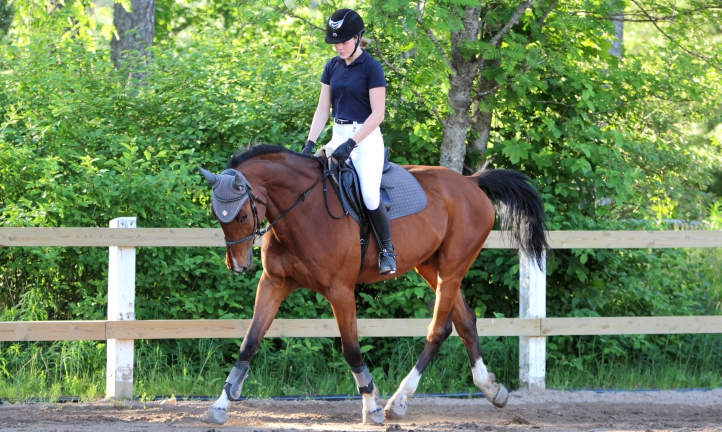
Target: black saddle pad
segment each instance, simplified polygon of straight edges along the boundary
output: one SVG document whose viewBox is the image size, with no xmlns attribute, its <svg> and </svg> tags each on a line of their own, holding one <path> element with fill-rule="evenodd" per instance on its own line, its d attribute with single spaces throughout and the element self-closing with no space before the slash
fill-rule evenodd
<svg viewBox="0 0 722 432">
<path fill-rule="evenodd" d="M 381 184 L 381 190 L 386 192 L 390 199 L 389 219 L 391 220 L 414 214 L 423 210 L 427 204 L 426 194 L 416 179 L 409 171 L 394 163 L 390 163 L 390 169 L 383 174 Z M 345 209 L 357 223 L 361 224 L 359 213 L 365 207 L 362 201 L 360 191 L 356 188 L 359 183 L 357 175 L 353 171 L 353 177 L 345 174 L 342 189 L 342 202 Z M 353 178 L 354 186 L 349 183 L 349 178 Z"/>
</svg>

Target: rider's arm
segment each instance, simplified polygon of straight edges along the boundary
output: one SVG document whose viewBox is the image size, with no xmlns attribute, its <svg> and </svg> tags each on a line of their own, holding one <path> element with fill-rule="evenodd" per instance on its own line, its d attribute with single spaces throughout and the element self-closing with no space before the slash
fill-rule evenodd
<svg viewBox="0 0 722 432">
<path fill-rule="evenodd" d="M 316 109 L 308 136 L 308 140 L 315 142 L 317 140 L 328 120 L 331 104 L 331 95 L 330 86 L 322 83 L 318 104 Z"/>
<path fill-rule="evenodd" d="M 377 127 L 379 126 L 384 119 L 385 113 L 385 103 L 386 87 L 378 87 L 369 89 L 369 98 L 372 112 L 358 131 L 354 134 L 352 138 L 356 143 L 360 143 L 364 139 Z"/>
</svg>

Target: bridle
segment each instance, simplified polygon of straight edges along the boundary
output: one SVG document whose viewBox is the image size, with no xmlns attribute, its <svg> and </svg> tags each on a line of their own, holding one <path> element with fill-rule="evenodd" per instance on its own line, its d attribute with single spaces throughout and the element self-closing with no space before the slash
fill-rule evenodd
<svg viewBox="0 0 722 432">
<path fill-rule="evenodd" d="M 222 199 L 213 193 L 213 196 L 219 201 L 225 203 L 229 203 L 238 201 L 244 199 L 247 195 L 249 200 L 254 221 L 255 230 L 249 235 L 238 240 L 228 241 L 224 235 L 224 240 L 227 247 L 242 243 L 256 237 L 261 237 L 266 233 L 278 222 L 297 205 L 305 200 L 306 196 L 320 183 L 330 174 L 325 172 L 322 177 L 308 189 L 287 209 L 281 213 L 278 218 L 263 229 L 261 229 L 261 221 L 258 216 L 256 202 L 261 205 L 268 207 L 266 203 L 251 192 L 251 186 L 246 181 L 246 193 L 232 199 Z M 240 225 L 241 223 L 236 217 L 235 219 Z"/>
</svg>

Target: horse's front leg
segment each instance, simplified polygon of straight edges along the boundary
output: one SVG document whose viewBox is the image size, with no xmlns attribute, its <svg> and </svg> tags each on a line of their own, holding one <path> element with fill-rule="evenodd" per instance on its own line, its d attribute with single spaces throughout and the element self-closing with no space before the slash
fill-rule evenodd
<svg viewBox="0 0 722 432">
<path fill-rule="evenodd" d="M 240 398 L 243 384 L 248 374 L 250 362 L 257 350 L 261 340 L 270 326 L 281 303 L 297 286 L 292 280 L 275 280 L 264 273 L 259 282 L 255 302 L 253 318 L 240 348 L 238 359 L 234 365 L 225 383 L 221 395 L 205 413 L 202 417 L 203 422 L 213 424 L 224 424 L 227 418 L 227 408 L 230 401 L 235 401 Z"/>
<path fill-rule="evenodd" d="M 343 355 L 349 366 L 356 382 L 358 391 L 363 400 L 363 408 L 362 415 L 364 424 L 378 425 L 384 422 L 384 413 L 382 408 L 379 404 L 379 393 L 373 382 L 371 375 L 363 362 L 358 340 L 356 314 L 356 307 L 353 286 L 349 289 L 327 296 L 332 308 L 340 332 Z"/>
</svg>

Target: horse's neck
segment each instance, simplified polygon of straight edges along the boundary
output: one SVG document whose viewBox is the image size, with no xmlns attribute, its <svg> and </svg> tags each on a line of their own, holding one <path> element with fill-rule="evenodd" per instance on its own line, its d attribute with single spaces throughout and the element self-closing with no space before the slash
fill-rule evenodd
<svg viewBox="0 0 722 432">
<path fill-rule="evenodd" d="M 292 157 L 259 160 L 249 164 L 248 171 L 265 190 L 269 206 L 266 217 L 270 223 L 278 218 L 282 213 L 293 205 L 301 196 L 305 192 L 315 184 L 321 177 L 321 168 L 317 161 L 305 158 Z M 283 217 L 294 220 L 293 210 Z M 243 168 L 241 172 L 247 172 Z"/>
</svg>

